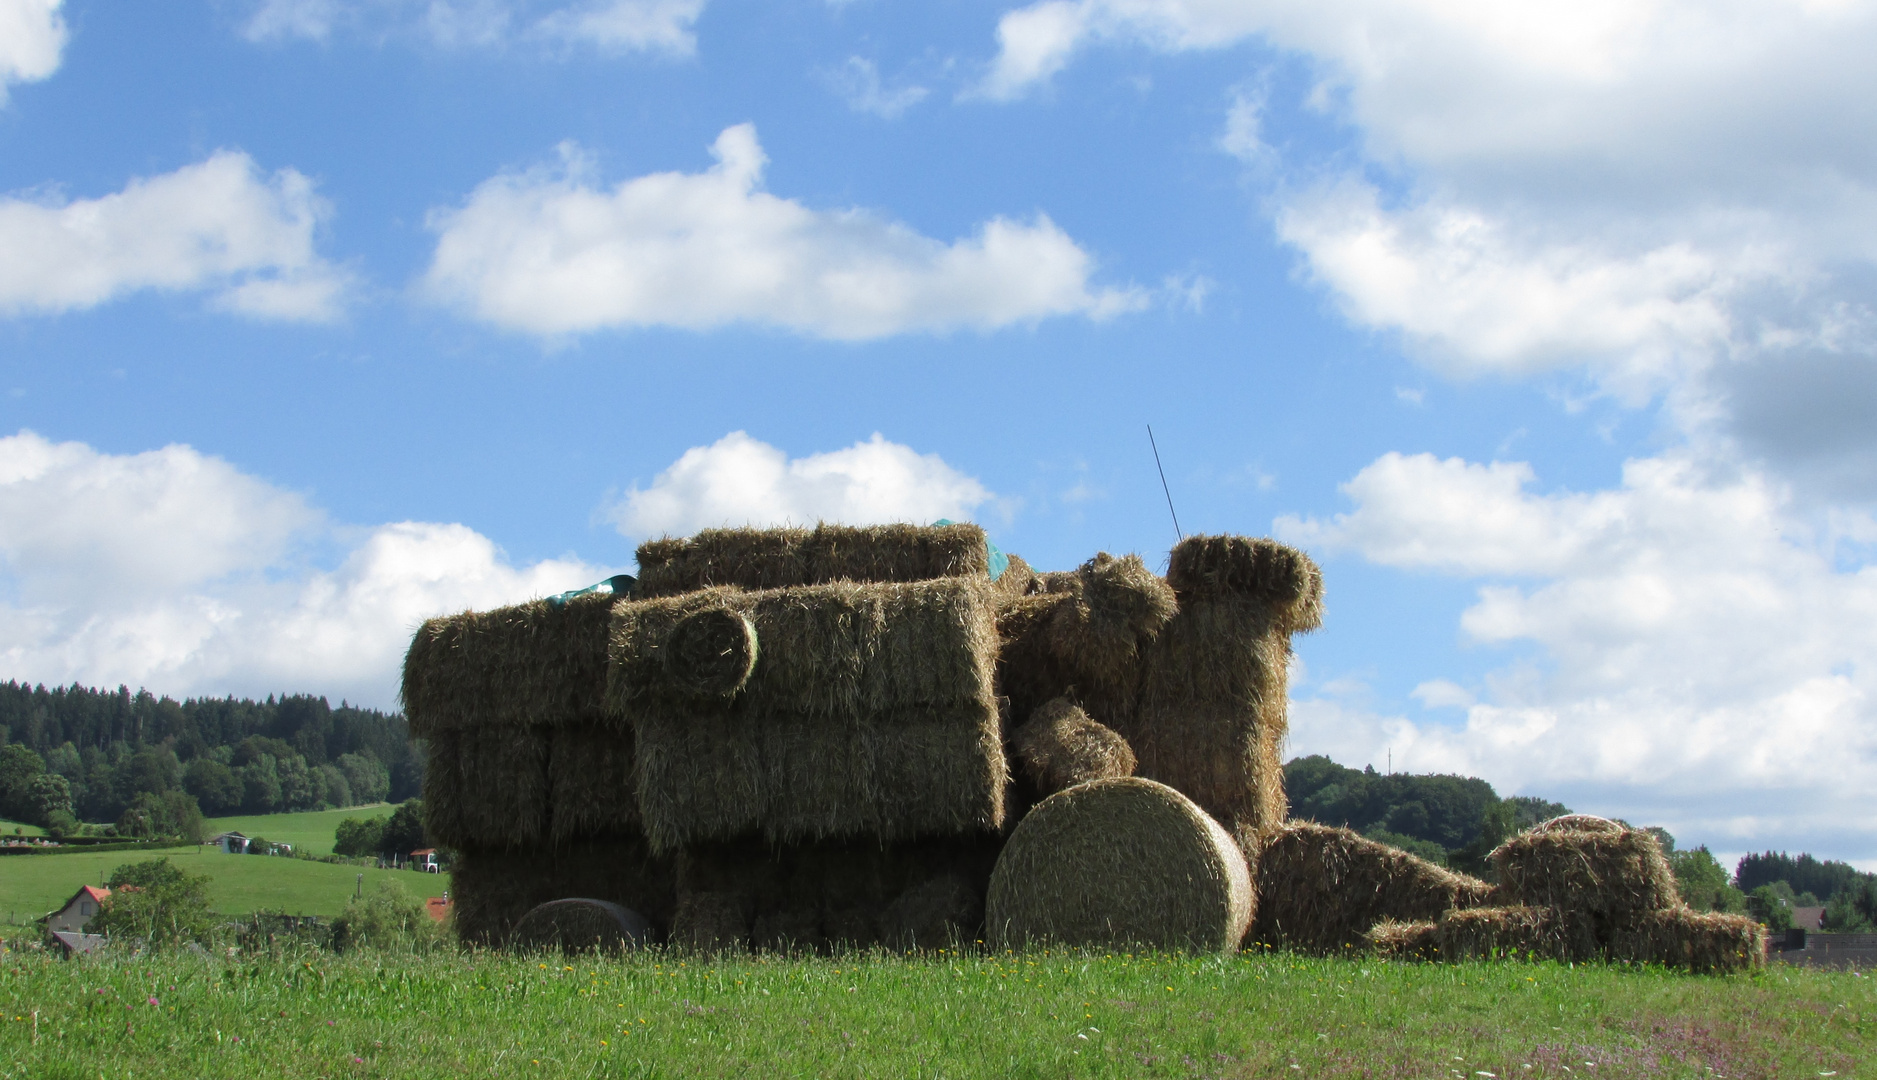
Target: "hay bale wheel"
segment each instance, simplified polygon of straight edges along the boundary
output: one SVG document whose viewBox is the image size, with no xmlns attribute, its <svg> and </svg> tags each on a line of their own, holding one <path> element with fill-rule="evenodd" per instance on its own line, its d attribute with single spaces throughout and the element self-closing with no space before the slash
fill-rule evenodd
<svg viewBox="0 0 1877 1080">
<path fill-rule="evenodd" d="M 590 898 L 566 898 L 543 903 L 530 910 L 516 924 L 509 938 L 510 947 L 517 951 L 616 951 L 640 947 L 652 943 L 653 928 L 643 916 L 616 903 Z"/>
<path fill-rule="evenodd" d="M 723 608 L 709 608 L 680 619 L 668 634 L 662 650 L 663 662 L 673 682 L 694 694 L 707 697 L 727 697 L 742 689 L 754 668 L 758 655 L 758 643 L 755 628 L 743 614 Z"/>
<path fill-rule="evenodd" d="M 1178 950 L 1221 951 L 1236 949 L 1252 915 L 1253 895 L 1246 859 L 1224 829 L 1187 797 L 1165 785 L 1133 776 L 1093 781 L 1062 791 L 1039 803 L 1015 828 L 993 871 L 986 904 L 986 928 L 994 948 L 1020 948 L 1031 944 L 1140 946 Z"/>
</svg>

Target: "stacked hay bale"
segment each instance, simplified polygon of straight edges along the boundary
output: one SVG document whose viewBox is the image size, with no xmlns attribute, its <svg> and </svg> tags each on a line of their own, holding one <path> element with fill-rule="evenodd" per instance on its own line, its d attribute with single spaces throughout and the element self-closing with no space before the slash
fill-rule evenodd
<svg viewBox="0 0 1877 1080">
<path fill-rule="evenodd" d="M 673 940 L 709 952 L 748 947 L 822 948 L 879 943 L 926 947 L 976 934 L 983 892 L 1005 820 L 1008 773 L 994 682 L 997 586 L 988 578 L 988 544 L 977 526 L 845 528 L 824 525 L 814 530 L 717 530 L 683 541 L 657 541 L 640 548 L 643 594 L 613 608 L 606 709 L 634 731 L 634 778 L 642 829 L 653 850 L 679 858 Z"/>
<path fill-rule="evenodd" d="M 1765 964 L 1765 929 L 1743 916 L 1695 913 L 1681 903 L 1675 881 L 1654 835 L 1605 819 L 1574 815 L 1546 822 L 1503 843 L 1491 856 L 1501 881 L 1493 899 L 1503 905 L 1448 912 L 1430 927 L 1441 957 L 1448 960 L 1515 958 L 1584 961 L 1598 959 L 1659 964 L 1702 972 L 1726 972 L 1750 969 Z"/>
<path fill-rule="evenodd" d="M 1032 944 L 1134 946 L 1218 952 L 1237 949 L 1251 918 L 1254 899 L 1246 859 L 1230 836 L 1194 802 L 1168 786 L 1136 776 L 1089 781 L 1060 792 L 1043 801 L 1019 823 L 999 857 L 986 900 L 986 935 L 993 948 L 1021 948 Z"/>
<path fill-rule="evenodd" d="M 1334 828 L 1310 822 L 1294 822 L 1262 834 L 1243 828 L 1236 835 L 1242 847 L 1255 852 L 1258 888 L 1257 915 L 1249 940 L 1270 947 L 1329 955 L 1376 944 L 1385 952 L 1426 950 L 1425 930 L 1417 929 L 1451 911 L 1484 904 L 1493 890 L 1483 881 L 1447 870 L 1393 847 L 1369 840 L 1346 828 Z"/>
<path fill-rule="evenodd" d="M 1000 598 L 999 629 L 1005 643 L 998 667 L 1000 691 L 1010 698 L 1013 718 L 1021 724 L 1057 698 L 1065 698 L 1122 739 L 1136 760 L 1134 772 L 1180 790 L 1230 829 L 1270 830 L 1282 825 L 1288 808 L 1283 795 L 1280 750 L 1286 730 L 1286 680 L 1292 634 L 1316 628 L 1321 618 L 1321 573 L 1305 555 L 1272 541 L 1230 536 L 1191 536 L 1174 548 L 1164 581 L 1134 557 L 1099 556 L 1072 573 L 1045 574 Z"/>
<path fill-rule="evenodd" d="M 426 830 L 433 841 L 455 849 L 455 921 L 462 941 L 501 944 L 521 916 L 538 903 L 569 897 L 586 897 L 622 905 L 656 921 L 669 918 L 674 902 L 672 861 L 653 853 L 642 834 L 632 775 L 632 732 L 605 711 L 606 644 L 615 594 L 602 592 L 430 619 L 418 630 L 405 660 L 402 696 L 413 736 L 424 740 L 427 758 L 423 795 Z"/>
</svg>

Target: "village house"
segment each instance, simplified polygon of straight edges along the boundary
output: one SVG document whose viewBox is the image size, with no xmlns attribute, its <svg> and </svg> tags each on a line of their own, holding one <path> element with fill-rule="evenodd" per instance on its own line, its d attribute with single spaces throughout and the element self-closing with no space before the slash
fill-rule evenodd
<svg viewBox="0 0 1877 1080">
<path fill-rule="evenodd" d="M 433 848 L 416 849 L 410 853 L 411 860 L 410 867 L 421 872 L 436 873 L 441 873 L 441 866 L 437 849 Z"/>
<path fill-rule="evenodd" d="M 218 846 L 222 853 L 237 854 L 248 854 L 249 838 L 237 831 L 228 831 L 211 838 L 208 842 Z"/>
<path fill-rule="evenodd" d="M 104 900 L 110 896 L 111 889 L 86 885 L 81 887 L 62 907 L 46 916 L 46 928 L 48 933 L 67 955 L 89 953 L 94 951 L 106 941 L 102 935 L 86 933 L 85 928 L 99 911 Z"/>
</svg>

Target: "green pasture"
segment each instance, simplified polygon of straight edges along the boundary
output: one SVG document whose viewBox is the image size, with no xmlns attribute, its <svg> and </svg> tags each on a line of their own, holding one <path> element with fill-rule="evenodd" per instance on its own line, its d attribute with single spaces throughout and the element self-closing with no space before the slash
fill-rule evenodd
<svg viewBox="0 0 1877 1080">
<path fill-rule="evenodd" d="M 623 959 L 357 953 L 339 957 L 312 951 L 238 963 L 184 954 L 69 961 L 17 954 L 0 962 L 0 1078 L 499 1077 L 1323 1077 L 1568 1080 L 1634 1078 L 1872 1077 L 1877 1071 L 1877 994 L 1869 977 L 1780 967 L 1759 976 L 1697 977 L 1639 968 L 1521 963 L 1424 965 L 1263 955 L 1212 957 L 1051 954 L 704 960 L 654 952 Z"/>
<path fill-rule="evenodd" d="M 291 843 L 297 852 L 315 855 L 332 854 L 335 832 L 340 822 L 348 818 L 388 817 L 396 808 L 387 802 L 335 810 L 210 818 L 206 821 L 207 835 L 212 836 L 227 831 L 237 831 L 249 837 L 258 836 L 270 841 Z"/>
<path fill-rule="evenodd" d="M 173 848 L 150 853 L 126 851 L 0 856 L 0 917 L 16 924 L 40 916 L 67 900 L 82 884 L 98 885 L 117 865 L 164 856 L 190 872 L 210 876 L 209 897 L 215 910 L 224 914 L 243 914 L 258 910 L 279 910 L 291 914 L 338 915 L 353 894 L 358 873 L 363 873 L 368 891 L 380 880 L 396 880 L 417 896 L 436 896 L 450 887 L 450 875 L 427 875 L 406 871 L 379 870 L 282 857 L 227 855 L 212 846 Z"/>
<path fill-rule="evenodd" d="M 45 836 L 45 831 L 40 827 L 6 819 L 0 817 L 0 834 L 7 836 L 19 835 L 30 836 Z"/>
</svg>

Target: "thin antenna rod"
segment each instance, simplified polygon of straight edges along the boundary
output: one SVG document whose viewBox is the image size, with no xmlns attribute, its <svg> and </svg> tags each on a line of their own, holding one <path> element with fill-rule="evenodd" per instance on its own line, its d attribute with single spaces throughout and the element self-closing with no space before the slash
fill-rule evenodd
<svg viewBox="0 0 1877 1080">
<path fill-rule="evenodd" d="M 1183 541 L 1183 533 L 1180 528 L 1172 500 L 1158 452 L 1156 443 L 1149 423 L 1147 427 L 1150 438 L 1150 445 L 1153 449 L 1156 464 L 1167 500 L 1170 514 L 1176 529 L 1176 536 Z"/>
</svg>

